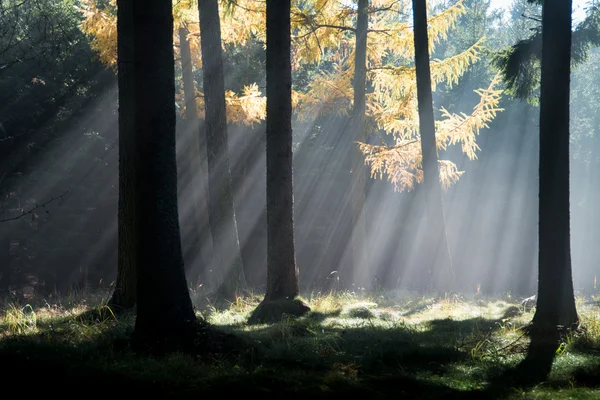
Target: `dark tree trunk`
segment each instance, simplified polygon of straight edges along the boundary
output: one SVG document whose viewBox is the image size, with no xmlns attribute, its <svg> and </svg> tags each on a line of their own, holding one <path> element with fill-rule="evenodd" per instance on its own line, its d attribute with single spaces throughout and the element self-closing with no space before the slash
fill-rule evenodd
<svg viewBox="0 0 600 400">
<path fill-rule="evenodd" d="M 267 249 L 267 287 L 265 298 L 253 312 L 248 321 L 250 323 L 273 322 L 280 321 L 284 314 L 301 316 L 311 309 L 299 299 L 299 281 L 295 255 L 294 234 L 293 165 L 292 140 L 292 104 L 291 91 L 292 87 L 291 64 L 291 0 L 266 0 L 266 40 L 267 44 L 266 57 L 266 81 L 267 103 L 266 145 Z"/>
<path fill-rule="evenodd" d="M 267 38 L 266 63 L 267 120 L 266 133 L 267 191 L 267 285 L 266 300 L 276 300 L 295 297 L 299 294 L 298 269 L 296 265 L 294 241 L 293 165 L 292 143 L 292 113 L 291 90 L 292 85 L 291 68 L 291 43 L 290 0 L 267 0 L 267 23 L 266 34 Z"/>
<path fill-rule="evenodd" d="M 200 19 L 201 48 L 204 76 L 205 121 L 209 184 L 209 220 L 213 241 L 213 271 L 218 271 L 219 283 L 218 294 L 227 298 L 234 298 L 239 290 L 245 289 L 245 279 L 242 262 L 231 185 L 231 174 L 228 151 L 228 138 L 220 24 L 218 0 L 198 0 Z"/>
<path fill-rule="evenodd" d="M 190 44 L 187 38 L 188 32 L 187 28 L 181 27 L 179 30 L 179 34 L 182 69 L 182 77 L 184 94 L 185 112 L 185 118 L 187 123 L 190 124 L 197 119 L 195 95 L 195 86 L 193 74 L 193 66 L 191 56 Z"/>
<path fill-rule="evenodd" d="M 559 325 L 569 328 L 578 322 L 572 279 L 570 242 L 569 157 L 569 109 L 571 34 L 571 20 L 572 0 L 545 0 L 543 10 L 543 22 L 541 90 L 540 119 L 539 212 L 539 273 L 537 306 L 533 323 L 543 329 L 555 329 Z"/>
<path fill-rule="evenodd" d="M 183 166 L 184 176 L 184 181 L 192 187 L 190 192 L 193 197 L 191 204 L 192 210 L 193 227 L 191 231 L 191 243 L 193 259 L 198 268 L 190 268 L 195 271 L 200 271 L 209 261 L 202 251 L 203 245 L 210 240 L 209 234 L 206 228 L 206 221 L 202 216 L 207 213 L 205 182 L 204 177 L 206 172 L 204 166 L 206 162 L 206 150 L 201 145 L 198 131 L 199 121 L 196 110 L 196 99 L 195 94 L 196 86 L 194 80 L 190 44 L 187 38 L 188 30 L 182 26 L 179 30 L 179 34 L 182 68 L 182 75 L 185 109 L 183 134 L 185 139 L 184 154 L 185 165 Z"/>
<path fill-rule="evenodd" d="M 172 2 L 167 0 L 148 0 L 143 2 L 134 2 L 135 102 L 135 211 L 136 254 L 137 260 L 137 315 L 134 334 L 135 342 L 149 345 L 153 349 L 160 349 L 164 346 L 190 344 L 196 320 L 187 285 L 184 270 L 178 217 L 176 152 L 175 143 L 175 99 Z"/>
<path fill-rule="evenodd" d="M 427 284 L 435 290 L 451 290 L 453 286 L 453 273 L 446 235 L 438 161 L 437 154 L 431 83 L 427 25 L 426 0 L 413 0 L 414 36 L 416 76 L 421 148 L 422 152 L 426 206 L 430 236 L 426 244 L 426 254 L 429 261 L 425 267 L 428 269 Z"/>
<path fill-rule="evenodd" d="M 353 87 L 354 91 L 354 104 L 351 122 L 352 134 L 351 186 L 352 232 L 351 242 L 352 254 L 352 281 L 355 285 L 363 287 L 366 283 L 365 272 L 367 268 L 366 234 L 365 219 L 365 174 L 364 157 L 355 142 L 366 142 L 365 110 L 366 80 L 368 13 L 369 0 L 358 0 L 356 35 L 355 70 Z"/>
<path fill-rule="evenodd" d="M 4 297 L 9 295 L 10 289 L 11 278 L 10 259 L 10 240 L 0 235 L 0 298 Z"/>
<path fill-rule="evenodd" d="M 134 83 L 135 79 L 134 66 L 133 0 L 119 0 L 117 4 L 118 8 L 117 20 L 118 40 L 118 84 L 119 106 L 118 114 L 119 122 L 119 188 L 118 211 L 118 264 L 116 285 L 112 296 L 108 304 L 117 310 L 129 309 L 135 306 L 136 300 L 136 256 L 135 252 L 136 240 L 134 229 L 135 218 L 134 195 L 135 162 L 134 155 L 136 150 L 134 114 L 135 110 Z"/>
</svg>

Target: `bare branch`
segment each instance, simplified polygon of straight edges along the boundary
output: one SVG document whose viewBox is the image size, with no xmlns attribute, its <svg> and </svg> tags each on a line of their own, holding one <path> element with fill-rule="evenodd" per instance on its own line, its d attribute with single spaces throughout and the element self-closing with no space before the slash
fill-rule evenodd
<svg viewBox="0 0 600 400">
<path fill-rule="evenodd" d="M 57 200 L 62 199 L 63 199 L 65 195 L 70 191 L 68 190 L 56 197 L 53 197 L 47 201 L 41 204 L 37 205 L 26 212 L 24 210 L 20 215 L 10 218 L 2 219 L 1 218 L 0 223 L 5 222 L 17 220 L 24 217 L 28 215 L 32 215 L 35 211 L 41 208 L 45 208 L 45 206 Z"/>
</svg>

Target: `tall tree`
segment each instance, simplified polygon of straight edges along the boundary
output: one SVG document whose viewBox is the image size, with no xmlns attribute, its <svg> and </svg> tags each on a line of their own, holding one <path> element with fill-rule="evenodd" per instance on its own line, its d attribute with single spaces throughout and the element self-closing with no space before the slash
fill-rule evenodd
<svg viewBox="0 0 600 400">
<path fill-rule="evenodd" d="M 365 122 L 366 100 L 367 46 L 368 20 L 369 16 L 368 12 L 369 0 L 358 0 L 356 29 L 355 34 L 355 66 L 353 88 L 354 97 L 352 119 L 351 117 L 352 139 L 354 144 L 352 148 L 351 185 L 351 199 L 353 229 L 351 241 L 353 270 L 351 275 L 354 283 L 363 287 L 364 283 L 360 272 L 366 270 L 367 264 L 365 213 L 365 175 L 364 156 L 356 144 L 366 142 L 366 126 Z"/>
<path fill-rule="evenodd" d="M 135 80 L 134 65 L 134 47 L 133 0 L 118 0 L 117 20 L 118 50 L 118 84 L 119 106 L 118 112 L 119 126 L 119 183 L 118 216 L 118 265 L 115 289 L 108 304 L 117 310 L 130 309 L 136 304 L 136 257 L 135 250 L 136 246 L 135 223 L 135 162 L 134 155 L 136 150 L 135 133 L 135 120 L 134 115 L 135 109 L 134 84 Z"/>
<path fill-rule="evenodd" d="M 418 117 L 414 67 L 404 65 L 404 60 L 413 58 L 414 46 L 413 32 L 408 21 L 399 14 L 408 15 L 403 3 L 393 0 L 378 0 L 368 9 L 367 44 L 367 87 L 373 87 L 373 93 L 365 98 L 369 121 L 389 135 L 389 139 L 382 138 L 382 145 L 359 143 L 372 177 L 382 178 L 386 175 L 398 190 L 411 190 L 415 184 L 422 182 L 421 153 L 418 137 Z M 344 112 L 349 109 L 353 95 L 352 83 L 355 71 L 356 41 L 347 36 L 356 33 L 355 23 L 358 19 L 358 7 L 349 7 L 344 2 L 326 1 L 316 8 L 305 2 L 300 2 L 293 11 L 296 42 L 298 46 L 294 54 L 299 61 L 312 62 L 327 59 L 334 66 L 316 75 L 305 89 L 297 92 L 298 104 L 296 108 L 300 118 L 318 115 Z M 442 108 L 442 117 L 437 123 L 438 148 L 461 143 L 463 152 L 471 159 L 477 158 L 476 134 L 491 121 L 500 110 L 497 106 L 501 92 L 494 89 L 499 79 L 493 79 L 488 88 L 478 90 L 481 100 L 470 115 L 454 114 Z M 451 57 L 431 63 L 431 80 L 434 85 L 444 82 L 454 84 L 480 57 L 484 38 L 480 38 L 467 49 Z M 429 20 L 429 50 L 433 51 L 440 42 L 447 39 L 447 35 L 459 18 L 466 13 L 465 0 L 460 0 Z M 440 160 L 439 167 L 443 186 L 448 187 L 455 183 L 463 173 L 451 160 Z"/>
<path fill-rule="evenodd" d="M 196 319 L 189 294 L 184 271 L 178 217 L 176 151 L 175 146 L 175 90 L 172 4 L 170 0 L 150 0 L 143 2 L 133 2 L 134 59 L 135 127 L 135 167 L 133 179 L 135 183 L 135 221 L 137 273 L 137 315 L 134 334 L 137 343 L 146 344 L 155 349 L 178 343 L 191 343 Z"/>
<path fill-rule="evenodd" d="M 227 117 L 226 110 L 220 21 L 218 5 L 218 0 L 198 0 L 200 19 L 201 47 L 203 69 L 205 115 L 206 145 L 208 156 L 209 219 L 213 240 L 213 271 L 220 269 L 224 270 L 224 274 L 217 274 L 220 278 L 218 293 L 228 298 L 235 297 L 237 292 L 245 287 L 245 280 L 239 242 L 231 185 L 231 176 L 228 151 Z"/>
<path fill-rule="evenodd" d="M 266 139 L 267 179 L 268 277 L 266 299 L 275 300 L 282 298 L 293 298 L 299 294 L 298 271 L 295 258 L 294 227 L 292 129 L 291 73 L 290 0 L 267 0 L 267 48 L 266 52 L 267 116 Z"/>
<path fill-rule="evenodd" d="M 183 146 L 184 158 L 183 174 L 185 183 L 191 186 L 191 213 L 193 226 L 191 230 L 191 244 L 194 262 L 200 262 L 204 265 L 209 261 L 202 251 L 202 245 L 210 239 L 202 215 L 207 211 L 205 183 L 204 179 L 206 159 L 206 150 L 200 135 L 197 131 L 199 124 L 196 108 L 196 86 L 194 81 L 191 49 L 188 37 L 189 31 L 187 27 L 181 26 L 178 31 L 181 59 L 182 82 L 185 108 L 183 133 L 185 146 Z"/>
<path fill-rule="evenodd" d="M 571 48 L 572 33 L 571 28 L 572 0 L 544 0 L 542 14 L 542 46 L 540 92 L 539 213 L 538 291 L 536 312 L 529 328 L 531 340 L 526 358 L 517 367 L 517 379 L 528 385 L 545 380 L 550 373 L 562 333 L 577 326 L 578 320 L 572 281 L 570 239 L 570 202 L 569 129 Z"/>
<path fill-rule="evenodd" d="M 558 325 L 568 328 L 578 323 L 578 317 L 575 304 L 572 277 L 570 241 L 570 229 L 569 136 L 571 41 L 572 34 L 571 29 L 572 0 L 544 0 L 542 23 L 542 49 L 540 123 L 539 196 L 539 266 L 538 295 L 536 312 L 533 319 L 533 324 L 543 330 L 555 331 Z"/>
<path fill-rule="evenodd" d="M 99 58 L 105 65 L 116 66 L 117 52 L 116 17 L 116 0 L 79 0 L 78 10 L 83 14 L 84 18 L 80 26 L 81 30 L 88 36 L 91 48 L 98 53 Z M 266 99 L 261 93 L 257 84 L 248 82 L 239 93 L 230 90 L 226 92 L 227 103 L 234 106 L 227 109 L 227 115 L 228 121 L 246 125 L 251 125 L 264 120 Z M 248 0 L 242 0 L 235 2 L 239 9 L 244 11 L 244 19 L 239 21 L 239 15 L 226 11 L 224 20 L 222 37 L 225 44 L 243 45 L 256 38 L 255 34 L 258 33 L 259 37 L 264 37 L 264 14 L 260 12 L 252 12 L 255 6 L 245 7 L 240 3 Z M 174 36 L 179 37 L 179 27 L 183 26 L 189 30 L 188 37 L 195 38 L 199 36 L 198 9 L 194 1 L 177 1 L 173 3 L 174 25 Z M 199 50 L 200 42 L 196 40 L 189 40 L 192 60 L 193 64 L 199 66 Z M 204 113 L 203 96 L 196 96 L 200 118 Z M 184 106 L 184 96 L 177 96 L 182 100 L 179 105 Z"/>
<path fill-rule="evenodd" d="M 258 322 L 262 320 L 279 319 L 283 313 L 300 314 L 308 311 L 308 307 L 295 299 L 299 294 L 298 269 L 296 264 L 294 238 L 293 158 L 292 145 L 292 94 L 291 57 L 291 0 L 266 0 L 266 81 L 267 103 L 266 141 L 267 219 L 267 288 L 264 300 L 256 309 L 249 320 Z M 290 307 L 282 307 L 287 302 Z"/>
<path fill-rule="evenodd" d="M 534 33 L 501 51 L 497 52 L 493 59 L 493 63 L 497 66 L 502 74 L 508 90 L 518 98 L 535 103 L 539 99 L 540 71 L 540 62 L 542 58 L 543 37 L 542 37 L 543 27 L 533 21 L 539 21 L 539 18 L 530 18 L 525 28 Z M 592 6 L 587 9 L 586 18 L 574 29 L 571 35 L 571 58 L 574 65 L 580 64 L 586 60 L 591 46 L 600 46 L 600 7 Z M 545 3 L 541 0 L 527 0 L 531 7 L 538 6 Z M 525 14 L 522 10 L 526 5 L 521 2 L 520 7 L 515 10 L 520 17 Z M 520 5 L 515 2 L 515 6 Z"/>
<path fill-rule="evenodd" d="M 415 59 L 420 138 L 425 190 L 425 197 L 430 237 L 426 245 L 429 250 L 429 282 L 436 289 L 450 289 L 452 282 L 448 280 L 452 275 L 452 265 L 446 235 L 438 161 L 433 108 L 431 74 L 428 45 L 429 41 L 427 29 L 427 6 L 425 0 L 413 0 L 413 16 Z"/>
</svg>

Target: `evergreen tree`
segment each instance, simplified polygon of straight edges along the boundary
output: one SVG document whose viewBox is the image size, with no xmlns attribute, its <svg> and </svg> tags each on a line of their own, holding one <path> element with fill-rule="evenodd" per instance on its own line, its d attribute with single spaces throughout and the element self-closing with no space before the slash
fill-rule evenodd
<svg viewBox="0 0 600 400">
<path fill-rule="evenodd" d="M 151 350 L 160 351 L 173 346 L 191 346 L 196 325 L 196 319 L 189 294 L 184 271 L 178 218 L 176 153 L 175 148 L 175 92 L 173 38 L 173 18 L 171 0 L 150 0 L 133 4 L 134 57 L 135 133 L 135 167 L 133 179 L 135 183 L 135 250 L 137 265 L 137 315 L 134 334 L 137 344 L 149 346 Z"/>
<path fill-rule="evenodd" d="M 267 0 L 266 7 L 267 26 L 266 32 L 267 51 L 266 56 L 267 110 L 266 144 L 267 178 L 267 288 L 264 300 L 251 315 L 250 322 L 257 322 L 280 319 L 283 313 L 290 314 L 302 314 L 310 309 L 300 301 L 295 299 L 299 294 L 298 269 L 296 263 L 294 237 L 294 219 L 292 131 L 292 87 L 291 64 L 291 29 L 290 0 Z"/>
<path fill-rule="evenodd" d="M 570 230 L 569 135 L 569 104 L 571 53 L 571 26 L 572 0 L 544 0 L 542 29 L 543 30 L 540 111 L 539 216 L 539 277 L 537 306 L 533 321 L 534 326 L 544 331 L 556 331 L 558 326 L 569 328 L 577 324 L 578 320 L 574 297 L 571 264 Z"/>
<path fill-rule="evenodd" d="M 231 187 L 231 175 L 229 162 L 225 91 L 224 84 L 220 21 L 217 0 L 198 0 L 200 23 L 204 87 L 206 145 L 208 156 L 209 219 L 213 241 L 213 270 L 221 270 L 218 291 L 220 295 L 228 299 L 235 298 L 238 291 L 246 287 L 239 242 L 237 225 Z"/>
<path fill-rule="evenodd" d="M 117 277 L 114 292 L 108 304 L 116 310 L 129 309 L 135 305 L 136 299 L 136 260 L 135 209 L 134 205 L 135 197 L 135 161 L 134 157 L 136 149 L 135 135 L 134 58 L 133 0 L 118 0 L 118 20 L 117 24 L 118 36 L 118 62 L 119 109 L 118 113 L 119 123 L 119 188 L 118 221 L 118 254 Z"/>
<path fill-rule="evenodd" d="M 184 26 L 180 26 L 178 32 L 181 66 L 182 84 L 183 88 L 184 110 L 182 134 L 184 138 L 183 155 L 183 163 L 181 167 L 184 184 L 189 186 L 192 199 L 190 203 L 192 226 L 188 233 L 191 237 L 190 241 L 191 245 L 188 251 L 194 258 L 190 258 L 191 262 L 204 264 L 202 246 L 206 238 L 202 214 L 206 213 L 207 208 L 205 203 L 204 178 L 205 148 L 201 147 L 198 130 L 199 122 L 196 107 L 196 87 L 193 74 L 193 66 L 190 43 L 188 38 L 189 30 Z M 197 175 L 201 179 L 194 179 Z"/>
</svg>

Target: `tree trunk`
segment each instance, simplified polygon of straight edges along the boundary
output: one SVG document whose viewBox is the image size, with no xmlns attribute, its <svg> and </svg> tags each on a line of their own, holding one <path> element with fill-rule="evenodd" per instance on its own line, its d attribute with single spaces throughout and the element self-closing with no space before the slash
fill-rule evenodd
<svg viewBox="0 0 600 400">
<path fill-rule="evenodd" d="M 220 24 L 218 0 L 198 0 L 200 19 L 201 49 L 204 74 L 205 122 L 209 180 L 209 222 L 213 239 L 213 271 L 220 270 L 218 294 L 228 298 L 234 298 L 240 289 L 245 289 L 245 279 L 242 262 L 231 185 L 231 174 L 228 151 L 228 139 Z"/>
<path fill-rule="evenodd" d="M 0 236 L 0 299 L 5 296 L 8 296 L 10 293 L 11 273 L 10 256 L 10 240 L 6 237 Z"/>
<path fill-rule="evenodd" d="M 354 104 L 351 122 L 352 134 L 351 186 L 352 234 L 351 238 L 352 258 L 352 283 L 363 288 L 366 284 L 367 259 L 365 213 L 365 174 L 364 157 L 355 142 L 366 142 L 365 110 L 367 42 L 369 0 L 358 0 L 356 33 L 355 70 L 353 87 L 354 91 Z"/>
<path fill-rule="evenodd" d="M 248 320 L 249 324 L 281 321 L 283 315 L 301 316 L 311 309 L 298 298 L 299 290 L 298 269 L 296 263 L 294 241 L 294 227 L 292 125 L 292 105 L 291 90 L 292 86 L 291 65 L 291 0 L 266 0 L 266 81 L 267 103 L 266 139 L 267 255 L 267 287 L 265 298 L 253 312 Z"/>
<path fill-rule="evenodd" d="M 112 296 L 108 304 L 117 310 L 129 309 L 134 307 L 136 302 L 136 238 L 134 230 L 135 217 L 134 194 L 135 161 L 134 156 L 136 150 L 134 114 L 135 110 L 134 83 L 134 57 L 133 0 L 119 0 L 117 4 L 118 55 L 119 135 L 119 187 L 118 210 L 118 264 L 116 285 Z"/>
<path fill-rule="evenodd" d="M 185 165 L 183 166 L 185 182 L 191 185 L 191 194 L 193 198 L 191 203 L 193 224 L 191 241 L 194 264 L 201 264 L 199 268 L 191 268 L 195 271 L 199 271 L 210 262 L 203 252 L 203 245 L 210 240 L 203 215 L 207 212 L 205 183 L 204 178 L 206 172 L 204 168 L 206 153 L 200 142 L 200 136 L 197 131 L 199 124 L 196 108 L 195 92 L 196 88 L 194 80 L 190 44 L 187 38 L 188 30 L 182 26 L 179 30 L 179 34 L 182 68 L 182 76 L 185 107 L 184 145 L 185 158 Z"/>
<path fill-rule="evenodd" d="M 424 174 L 425 198 L 430 236 L 426 244 L 426 254 L 429 261 L 425 267 L 429 270 L 427 286 L 443 291 L 453 289 L 453 277 L 451 260 L 447 242 L 444 217 L 436 143 L 432 97 L 427 25 L 427 12 L 425 0 L 413 0 L 415 63 L 416 70 L 420 136 L 422 155 L 422 166 Z"/>
<path fill-rule="evenodd" d="M 572 279 L 570 241 L 569 158 L 569 106 L 571 43 L 571 20 L 572 0 L 545 0 L 543 10 L 542 68 L 541 79 L 540 132 L 539 199 L 539 262 L 538 299 L 533 323 L 543 329 L 555 329 L 559 325 L 569 328 L 578 322 Z"/>
<path fill-rule="evenodd" d="M 266 78 L 267 110 L 266 143 L 267 176 L 267 289 L 265 300 L 292 299 L 299 294 L 298 269 L 296 265 L 294 241 L 293 163 L 292 144 L 292 109 L 291 94 L 292 80 L 291 73 L 290 0 L 267 0 L 267 21 Z"/>
<path fill-rule="evenodd" d="M 133 12 L 134 16 L 135 126 L 135 222 L 137 269 L 137 315 L 134 334 L 135 343 L 148 345 L 152 349 L 162 349 L 166 346 L 178 346 L 190 344 L 196 320 L 185 277 L 178 217 L 176 152 L 175 139 L 175 100 L 172 3 L 166 0 L 149 0 L 142 2 L 134 2 Z"/>
</svg>

